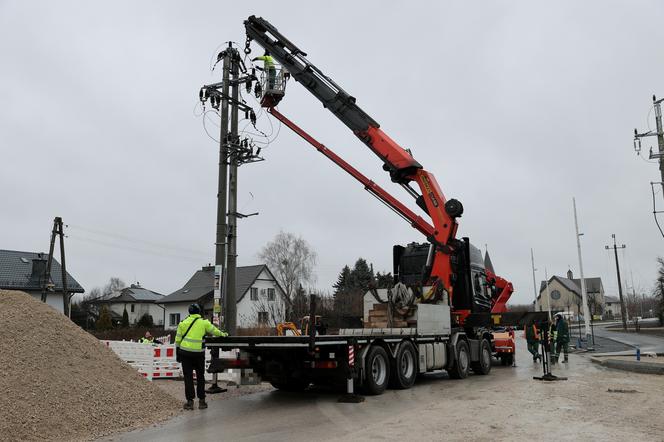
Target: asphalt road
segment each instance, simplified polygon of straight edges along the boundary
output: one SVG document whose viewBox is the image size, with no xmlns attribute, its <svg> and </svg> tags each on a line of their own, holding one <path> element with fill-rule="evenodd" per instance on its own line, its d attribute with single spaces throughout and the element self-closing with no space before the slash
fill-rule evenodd
<svg viewBox="0 0 664 442">
<path fill-rule="evenodd" d="M 664 434 L 664 421 L 651 419 L 642 407 L 644 403 L 651 409 L 664 409 L 664 386 L 659 377 L 608 370 L 590 363 L 589 359 L 577 354 L 570 355 L 570 363 L 554 366 L 554 374 L 570 377 L 568 381 L 548 383 L 533 380 L 532 376 L 541 374 L 541 367 L 533 363 L 525 348 L 525 342 L 520 337 L 517 341 L 517 367 L 495 366 L 488 376 L 471 376 L 464 380 L 449 380 L 446 374 L 428 376 L 409 390 L 389 390 L 381 396 L 367 397 L 365 403 L 355 404 L 337 403 L 339 393 L 315 391 L 293 394 L 273 390 L 210 403 L 210 409 L 186 412 L 162 424 L 104 439 L 108 441 L 196 441 L 219 440 L 268 441 L 287 440 L 291 442 L 317 440 L 456 440 L 461 441 L 530 440 L 606 440 L 613 441 L 636 440 L 659 440 L 652 436 Z M 637 389 L 640 394 L 624 395 L 611 393 L 607 388 Z"/>
<path fill-rule="evenodd" d="M 606 328 L 610 325 L 595 325 L 595 335 L 600 337 L 614 340 L 633 347 L 639 346 L 642 352 L 645 351 L 660 353 L 664 353 L 664 337 L 655 335 L 631 332 L 627 333 L 620 331 L 610 330 Z M 615 326 L 615 324 L 611 324 L 610 326 Z"/>
</svg>

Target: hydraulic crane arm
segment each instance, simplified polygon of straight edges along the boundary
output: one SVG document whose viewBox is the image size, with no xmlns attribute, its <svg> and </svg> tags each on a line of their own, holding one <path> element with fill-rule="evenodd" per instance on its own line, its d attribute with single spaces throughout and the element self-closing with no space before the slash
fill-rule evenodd
<svg viewBox="0 0 664 442">
<path fill-rule="evenodd" d="M 422 168 L 409 152 L 400 146 L 380 129 L 380 125 L 357 105 L 355 99 L 305 58 L 306 54 L 291 42 L 266 20 L 251 15 L 245 22 L 247 37 L 247 53 L 251 39 L 256 41 L 300 83 L 351 130 L 366 145 L 383 161 L 383 168 L 390 173 L 391 180 L 400 184 L 416 199 L 417 205 L 431 217 L 433 227 L 416 221 L 416 215 L 404 211 L 406 207 L 346 164 L 341 163 L 328 153 L 327 149 L 272 108 L 271 113 L 281 120 L 302 137 L 364 184 L 367 189 L 411 222 L 434 245 L 430 276 L 439 282 L 451 297 L 455 276 L 452 257 L 458 242 L 455 238 L 458 225 L 455 219 L 463 214 L 463 207 L 460 202 L 454 199 L 447 200 L 433 175 Z M 408 184 L 415 181 L 420 189 L 420 195 Z"/>
<path fill-rule="evenodd" d="M 266 20 L 252 15 L 245 23 L 247 36 L 255 41 L 269 52 L 281 65 L 285 67 L 295 80 L 299 82 L 317 98 L 322 102 L 323 106 L 332 112 L 337 117 L 384 162 L 385 169 L 389 171 L 394 181 L 406 184 L 414 172 L 422 167 L 409 153 L 390 138 L 380 129 L 380 125 L 356 104 L 356 100 L 305 58 L 306 54 L 294 45 Z"/>
<path fill-rule="evenodd" d="M 324 145 L 316 140 L 297 125 L 273 107 L 267 110 L 280 121 L 301 137 L 329 159 L 364 185 L 365 189 L 403 218 L 410 222 L 412 226 L 428 238 L 434 237 L 435 228 L 394 197 L 373 181 L 368 178 Z"/>
</svg>

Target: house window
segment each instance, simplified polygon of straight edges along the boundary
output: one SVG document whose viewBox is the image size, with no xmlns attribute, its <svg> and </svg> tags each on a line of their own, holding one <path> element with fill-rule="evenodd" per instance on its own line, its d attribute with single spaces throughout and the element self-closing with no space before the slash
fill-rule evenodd
<svg viewBox="0 0 664 442">
<path fill-rule="evenodd" d="M 130 306 L 130 310 L 133 314 L 135 310 L 135 305 L 133 304 L 131 304 Z"/>
<path fill-rule="evenodd" d="M 267 324 L 268 320 L 268 313 L 264 311 L 260 311 L 262 312 L 258 312 L 258 323 L 261 325 L 263 325 Z"/>
<path fill-rule="evenodd" d="M 258 288 L 252 287 L 251 286 L 250 299 L 253 301 L 258 301 Z"/>
<path fill-rule="evenodd" d="M 267 295 L 268 301 L 274 301 L 275 299 L 275 289 L 273 288 L 268 288 L 267 291 Z"/>
<path fill-rule="evenodd" d="M 169 324 L 171 325 L 169 326 L 176 326 L 179 324 L 180 320 L 180 313 L 171 313 L 169 316 L 170 320 Z"/>
<path fill-rule="evenodd" d="M 551 298 L 554 300 L 559 300 L 561 297 L 561 293 L 557 290 L 553 290 L 551 293 Z"/>
</svg>

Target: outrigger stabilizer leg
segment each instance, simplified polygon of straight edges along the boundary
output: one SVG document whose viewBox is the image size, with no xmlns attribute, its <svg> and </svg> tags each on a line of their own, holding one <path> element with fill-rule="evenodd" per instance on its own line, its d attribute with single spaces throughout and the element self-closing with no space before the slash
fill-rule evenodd
<svg viewBox="0 0 664 442">
<path fill-rule="evenodd" d="M 543 372 L 543 376 L 534 376 L 533 379 L 543 381 L 560 381 L 567 380 L 567 377 L 561 377 L 553 375 L 550 370 L 550 352 L 548 336 L 548 324 L 543 329 L 541 336 L 542 358 L 541 357 Z"/>
</svg>

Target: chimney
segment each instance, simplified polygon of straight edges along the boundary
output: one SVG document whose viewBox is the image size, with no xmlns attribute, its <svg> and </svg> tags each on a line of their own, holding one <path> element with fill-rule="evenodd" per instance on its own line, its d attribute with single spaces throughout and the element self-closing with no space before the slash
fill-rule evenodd
<svg viewBox="0 0 664 442">
<path fill-rule="evenodd" d="M 31 277 L 41 281 L 46 271 L 46 267 L 47 263 L 46 258 L 45 260 L 40 253 L 38 258 L 32 260 L 32 270 Z"/>
<path fill-rule="evenodd" d="M 567 272 L 567 278 L 571 280 L 572 278 L 573 280 L 573 274 L 570 268 Z"/>
</svg>

